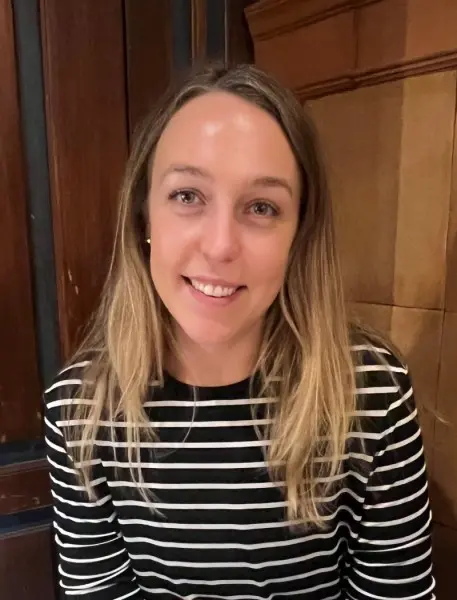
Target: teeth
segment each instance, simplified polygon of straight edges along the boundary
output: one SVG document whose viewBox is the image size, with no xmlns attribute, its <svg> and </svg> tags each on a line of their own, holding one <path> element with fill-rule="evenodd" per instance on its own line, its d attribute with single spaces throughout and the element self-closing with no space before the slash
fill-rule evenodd
<svg viewBox="0 0 457 600">
<path fill-rule="evenodd" d="M 237 288 L 235 287 L 232 288 L 219 286 L 214 286 L 210 284 L 204 284 L 196 280 L 191 279 L 191 283 L 193 287 L 208 296 L 217 297 L 224 297 L 231 296 L 235 292 Z"/>
</svg>

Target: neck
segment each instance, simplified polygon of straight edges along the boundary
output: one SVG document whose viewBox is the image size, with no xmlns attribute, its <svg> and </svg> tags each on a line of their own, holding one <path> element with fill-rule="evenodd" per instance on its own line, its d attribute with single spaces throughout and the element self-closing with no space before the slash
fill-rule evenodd
<svg viewBox="0 0 457 600">
<path fill-rule="evenodd" d="M 261 336 L 261 330 L 254 332 L 250 332 L 237 340 L 233 340 L 227 343 L 202 345 L 191 340 L 183 331 L 177 332 L 177 338 L 178 352 L 170 352 L 166 362 L 169 373 L 178 380 L 188 384 L 203 387 L 214 387 L 228 385 L 245 379 L 252 375 L 258 354 Z"/>
</svg>

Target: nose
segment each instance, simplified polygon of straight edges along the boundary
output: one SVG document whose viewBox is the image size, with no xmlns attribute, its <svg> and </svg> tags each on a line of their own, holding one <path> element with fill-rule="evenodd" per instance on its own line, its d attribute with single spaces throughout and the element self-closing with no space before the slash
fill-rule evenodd
<svg viewBox="0 0 457 600">
<path fill-rule="evenodd" d="M 201 242 L 201 250 L 206 259 L 211 262 L 220 262 L 224 263 L 231 262 L 236 259 L 240 251 L 240 226 L 230 206 L 222 206 L 218 205 L 208 214 L 202 229 Z"/>
</svg>

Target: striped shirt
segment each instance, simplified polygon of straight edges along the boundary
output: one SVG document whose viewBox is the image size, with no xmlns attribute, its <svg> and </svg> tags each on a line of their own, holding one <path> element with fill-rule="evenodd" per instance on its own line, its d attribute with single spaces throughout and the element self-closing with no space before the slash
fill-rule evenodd
<svg viewBox="0 0 457 600">
<path fill-rule="evenodd" d="M 96 443 L 91 484 L 97 495 L 92 501 L 78 482 L 62 431 L 75 424 L 61 410 L 75 399 L 85 363 L 76 364 L 60 373 L 45 395 L 45 424 L 55 516 L 54 529 L 59 555 L 59 577 L 67 598 L 90 600 L 287 600 L 349 600 L 434 599 L 430 539 L 431 520 L 423 448 L 408 370 L 383 348 L 388 365 L 379 364 L 367 347 L 353 347 L 362 358 L 357 370 L 365 372 L 363 387 L 357 390 L 362 428 L 349 432 L 337 488 L 322 499 L 327 528 L 294 528 L 287 517 L 283 483 L 270 480 L 264 456 L 268 441 L 259 438 L 256 427 L 266 425 L 261 411 L 271 399 L 249 396 L 249 381 L 213 388 L 199 388 L 196 400 L 188 386 L 167 375 L 163 388 L 152 387 L 144 405 L 152 425 L 158 433 L 157 441 L 141 442 L 142 485 L 154 494 L 154 501 L 145 501 L 130 477 L 122 423 L 115 423 L 115 441 L 109 435 L 111 423 L 102 422 Z"/>
</svg>

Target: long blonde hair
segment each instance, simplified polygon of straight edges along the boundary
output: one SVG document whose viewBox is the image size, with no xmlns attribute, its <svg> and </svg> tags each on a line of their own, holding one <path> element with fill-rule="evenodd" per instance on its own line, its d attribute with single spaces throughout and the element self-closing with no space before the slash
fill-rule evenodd
<svg viewBox="0 0 457 600">
<path fill-rule="evenodd" d="M 147 216 L 145 207 L 148 190 L 148 176 L 158 140 L 171 117 L 190 99 L 217 90 L 237 95 L 266 111 L 277 121 L 289 142 L 300 170 L 303 189 L 299 227 L 292 246 L 286 277 L 280 293 L 265 317 L 263 339 L 255 371 L 260 375 L 263 394 L 278 398 L 270 407 L 271 426 L 264 433 L 271 441 L 268 456 L 272 478 L 285 482 L 288 516 L 292 520 L 321 525 L 324 521 L 318 498 L 328 491 L 330 479 L 340 471 L 347 433 L 353 425 L 356 383 L 350 336 L 336 247 L 331 203 L 313 124 L 305 109 L 291 93 L 253 65 L 240 65 L 233 68 L 210 66 L 191 76 L 175 91 L 170 91 L 137 132 L 121 190 L 118 220 L 112 261 L 100 304 L 82 345 L 73 360 L 91 356 L 78 397 L 92 402 L 76 402 L 70 408 L 72 421 L 81 420 L 81 424 L 68 430 L 66 435 L 79 442 L 71 450 L 88 492 L 94 447 L 100 420 L 123 421 L 131 471 L 143 495 L 149 495 L 141 485 L 140 441 L 155 436 L 143 406 L 152 380 L 160 386 L 164 379 L 164 355 L 173 345 L 173 320 L 158 296 L 151 279 L 145 242 Z"/>
</svg>

